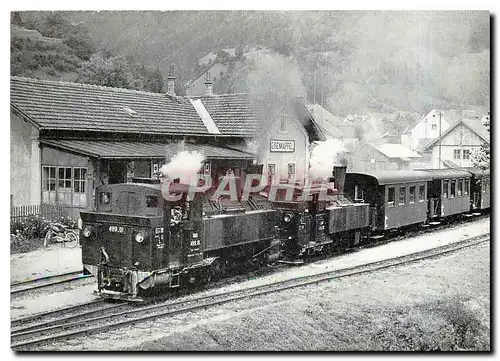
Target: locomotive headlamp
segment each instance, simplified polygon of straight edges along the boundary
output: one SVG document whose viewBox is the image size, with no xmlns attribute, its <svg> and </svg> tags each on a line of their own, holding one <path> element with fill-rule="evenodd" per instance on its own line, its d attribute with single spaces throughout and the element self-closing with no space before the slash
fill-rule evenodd
<svg viewBox="0 0 500 361">
<path fill-rule="evenodd" d="M 283 219 L 285 223 L 289 223 L 291 220 L 292 219 L 292 215 L 290 214 L 285 214 L 284 218 Z"/>
<path fill-rule="evenodd" d="M 92 232 L 92 227 L 88 226 L 87 226 L 83 229 L 82 234 L 83 236 L 87 238 L 90 237 L 90 236 Z"/>
<path fill-rule="evenodd" d="M 143 242 L 145 237 L 143 233 L 141 232 L 137 232 L 135 236 L 135 241 L 139 243 L 142 243 Z"/>
</svg>

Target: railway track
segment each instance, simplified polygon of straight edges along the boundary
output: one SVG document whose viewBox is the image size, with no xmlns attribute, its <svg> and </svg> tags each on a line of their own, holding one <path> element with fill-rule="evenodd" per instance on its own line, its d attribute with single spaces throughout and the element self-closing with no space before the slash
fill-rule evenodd
<svg viewBox="0 0 500 361">
<path fill-rule="evenodd" d="M 63 274 L 56 275 L 43 277 L 32 280 L 25 281 L 13 283 L 11 285 L 11 295 L 38 289 L 71 282 L 76 281 L 87 278 L 92 277 L 92 275 L 83 275 L 81 271 L 76 271 Z"/>
<path fill-rule="evenodd" d="M 198 297 L 182 301 L 169 301 L 147 306 L 139 307 L 127 304 L 118 304 L 101 311 L 82 313 L 68 317 L 17 328 L 11 331 L 11 347 L 15 350 L 30 350 L 47 343 L 117 328 L 122 326 L 183 313 L 195 311 L 235 301 L 256 297 L 342 278 L 371 272 L 439 256 L 490 241 L 490 234 L 484 234 L 469 239 L 413 254 L 357 266 L 320 273 L 238 290 Z M 89 317 L 97 313 L 101 313 L 96 317 Z"/>
</svg>

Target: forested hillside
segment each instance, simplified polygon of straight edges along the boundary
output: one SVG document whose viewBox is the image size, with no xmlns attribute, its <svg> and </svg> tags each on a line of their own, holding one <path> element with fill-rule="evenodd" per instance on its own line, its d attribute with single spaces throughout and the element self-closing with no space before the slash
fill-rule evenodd
<svg viewBox="0 0 500 361">
<path fill-rule="evenodd" d="M 217 54 L 222 48 L 260 47 L 269 49 L 275 53 L 264 62 L 224 60 L 232 63 L 231 70 L 214 84 L 214 89 L 221 92 L 266 89 L 266 84 L 256 84 L 253 75 L 265 82 L 265 75 L 279 68 L 280 64 L 293 64 L 285 67 L 292 75 L 284 71 L 274 72 L 271 84 L 282 82 L 287 91 L 307 91 L 309 101 L 323 102 L 336 114 L 346 114 L 350 112 L 402 110 L 424 112 L 433 107 L 454 108 L 489 104 L 490 48 L 488 12 L 381 12 L 311 11 L 305 12 L 265 11 L 212 11 L 130 12 L 67 12 L 58 14 L 70 24 L 63 34 L 45 29 L 31 19 L 47 16 L 47 13 L 20 13 L 23 25 L 27 23 L 43 35 L 64 38 L 57 53 L 64 58 L 56 71 L 74 71 L 79 81 L 102 82 L 135 88 L 153 88 L 158 86 L 159 79 L 167 77 L 169 65 L 175 64 L 178 92 L 183 94 L 183 86 L 201 75 L 207 69 L 198 64 L 199 59 L 211 51 Z M 17 65 L 22 57 L 16 54 L 19 45 L 13 39 L 13 72 L 24 72 Z M 109 77 L 107 69 L 125 69 L 126 76 Z M 22 48 L 38 54 L 44 51 L 31 45 Z M 288 89 L 291 82 L 296 89 Z M 296 76 L 301 82 L 296 87 Z M 31 62 L 24 60 L 22 67 Z M 57 51 L 49 48 L 49 53 Z"/>
</svg>

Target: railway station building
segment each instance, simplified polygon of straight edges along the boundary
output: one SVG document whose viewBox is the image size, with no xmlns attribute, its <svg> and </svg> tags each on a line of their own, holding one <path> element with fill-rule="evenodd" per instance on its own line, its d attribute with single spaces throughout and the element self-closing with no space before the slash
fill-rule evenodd
<svg viewBox="0 0 500 361">
<path fill-rule="evenodd" d="M 200 152 L 206 157 L 200 173 L 216 179 L 229 171 L 240 177 L 259 168 L 272 182 L 305 176 L 309 161 L 309 146 L 312 142 L 325 139 L 303 102 L 296 100 L 275 119 L 261 121 L 258 117 L 257 105 L 252 102 L 248 94 L 212 95 L 210 81 L 205 95 L 198 97 L 175 96 L 173 78 L 169 77 L 167 93 L 153 93 L 75 83 L 58 82 L 18 77 L 11 77 L 11 207 L 44 204 L 64 204 L 68 209 L 68 214 L 76 218 L 80 210 L 94 209 L 95 189 L 102 184 L 128 182 L 133 177 L 150 178 L 176 154 L 183 150 Z"/>
</svg>

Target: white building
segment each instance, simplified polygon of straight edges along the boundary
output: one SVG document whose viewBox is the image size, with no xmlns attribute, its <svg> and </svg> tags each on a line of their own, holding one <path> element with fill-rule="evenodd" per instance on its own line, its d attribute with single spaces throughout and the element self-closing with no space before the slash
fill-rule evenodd
<svg viewBox="0 0 500 361">
<path fill-rule="evenodd" d="M 449 128 L 451 124 L 457 120 L 457 116 L 454 111 L 440 111 L 433 109 L 412 127 L 406 130 L 401 136 L 401 143 L 413 150 L 419 150 L 428 143 L 442 134 Z"/>
<path fill-rule="evenodd" d="M 470 156 L 473 151 L 480 148 L 485 143 L 490 144 L 490 135 L 486 127 L 480 119 L 463 119 L 455 123 L 444 132 L 440 138 L 439 137 L 430 142 L 422 150 L 424 154 L 430 154 L 430 167 L 435 168 L 462 167 L 469 167 L 473 166 Z"/>
</svg>

